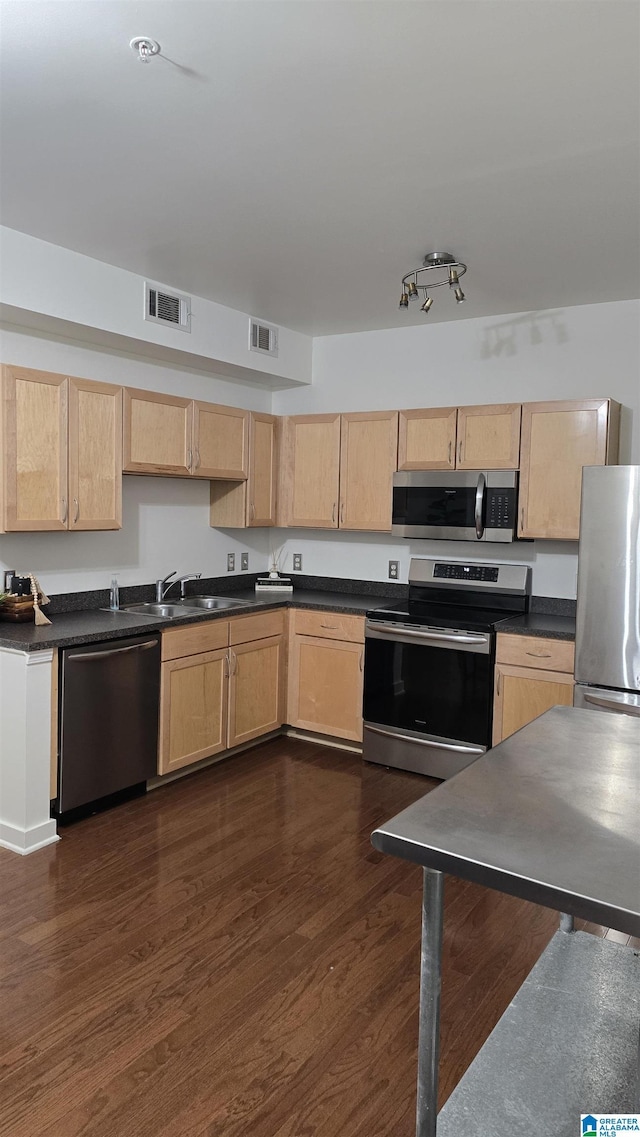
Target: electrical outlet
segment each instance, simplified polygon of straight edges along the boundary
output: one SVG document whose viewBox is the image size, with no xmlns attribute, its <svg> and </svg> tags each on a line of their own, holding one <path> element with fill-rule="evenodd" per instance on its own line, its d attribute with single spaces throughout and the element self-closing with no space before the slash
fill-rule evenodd
<svg viewBox="0 0 640 1137">
<path fill-rule="evenodd" d="M 397 580 L 399 575 L 399 561 L 395 560 L 389 560 L 388 565 L 388 577 L 393 580 Z"/>
<path fill-rule="evenodd" d="M 247 571 L 249 567 L 249 556 L 248 552 L 243 552 L 241 555 L 241 571 Z"/>
<path fill-rule="evenodd" d="M 227 571 L 229 572 L 235 570 L 235 553 L 231 552 L 227 554 Z"/>
<path fill-rule="evenodd" d="M 293 553 L 293 571 L 302 572 L 302 553 Z"/>
</svg>

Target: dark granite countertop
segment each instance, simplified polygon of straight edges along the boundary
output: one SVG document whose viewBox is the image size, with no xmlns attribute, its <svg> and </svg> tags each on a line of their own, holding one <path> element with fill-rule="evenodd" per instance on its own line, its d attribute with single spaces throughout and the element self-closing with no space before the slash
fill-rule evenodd
<svg viewBox="0 0 640 1137">
<path fill-rule="evenodd" d="M 575 641 L 575 618 L 570 616 L 553 614 L 554 613 L 529 612 L 528 614 L 511 618 L 501 623 L 497 628 L 498 632 L 516 635 L 525 635 L 543 638 L 571 641 Z"/>
<path fill-rule="evenodd" d="M 185 608 L 184 616 L 174 619 L 165 619 L 129 613 L 122 609 L 118 612 L 103 610 L 108 601 L 108 591 L 76 593 L 53 597 L 46 610 L 51 625 L 37 626 L 32 623 L 0 623 L 0 647 L 28 652 L 118 639 L 137 634 L 150 633 L 193 623 L 251 614 L 257 610 L 285 607 L 303 608 L 361 615 L 372 609 L 388 605 L 391 598 L 403 602 L 409 593 L 406 585 L 325 577 L 301 576 L 296 578 L 293 593 L 256 594 L 253 587 L 256 577 L 212 577 L 190 582 L 191 596 L 197 593 L 230 597 L 245 604 L 217 611 Z M 500 632 L 568 640 L 575 639 L 575 601 L 532 596 L 530 614 L 505 620 L 500 626 Z M 122 604 L 154 599 L 152 585 L 121 588 Z"/>
<path fill-rule="evenodd" d="M 296 589 L 292 594 L 258 595 L 252 590 L 228 592 L 233 599 L 246 601 L 246 605 L 210 612 L 206 610 L 185 608 L 185 615 L 175 619 L 165 619 L 128 613 L 123 610 L 116 612 L 93 609 L 52 614 L 50 625 L 37 626 L 33 623 L 0 623 L 0 647 L 27 652 L 119 639 L 136 634 L 150 633 L 193 623 L 251 614 L 257 610 L 285 607 L 305 608 L 362 615 L 368 610 L 384 604 L 388 597 L 353 593 L 305 589 Z M 224 595 L 221 589 L 216 595 Z"/>
</svg>

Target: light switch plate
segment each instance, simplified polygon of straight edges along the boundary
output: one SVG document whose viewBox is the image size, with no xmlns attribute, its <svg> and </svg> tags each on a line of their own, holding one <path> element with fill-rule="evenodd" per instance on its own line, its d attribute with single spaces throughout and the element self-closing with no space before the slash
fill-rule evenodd
<svg viewBox="0 0 640 1137">
<path fill-rule="evenodd" d="M 388 577 L 393 580 L 397 580 L 399 575 L 399 560 L 389 560 L 388 565 Z"/>
<path fill-rule="evenodd" d="M 241 555 L 241 571 L 247 571 L 249 567 L 249 556 L 248 552 L 243 552 Z"/>
<path fill-rule="evenodd" d="M 227 571 L 235 571 L 235 553 L 232 552 L 227 554 Z"/>
<path fill-rule="evenodd" d="M 302 553 L 293 553 L 293 571 L 302 571 Z"/>
</svg>

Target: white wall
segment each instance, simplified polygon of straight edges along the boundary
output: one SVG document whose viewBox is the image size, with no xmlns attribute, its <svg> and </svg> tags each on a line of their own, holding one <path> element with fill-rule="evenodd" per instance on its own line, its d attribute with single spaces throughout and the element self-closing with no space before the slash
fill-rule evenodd
<svg viewBox="0 0 640 1137">
<path fill-rule="evenodd" d="M 196 296 L 191 297 L 191 334 L 144 320 L 144 277 L 17 231 L 0 226 L 0 245 L 2 264 L 0 279 L 0 301 L 9 308 L 55 321 L 72 322 L 91 332 L 126 338 L 172 352 L 176 351 L 198 358 L 198 367 L 210 361 L 212 371 L 229 374 L 255 372 L 255 382 L 268 380 L 270 376 L 281 377 L 286 381 L 309 383 L 311 374 L 312 341 L 310 337 L 283 327 L 279 329 L 278 356 L 274 358 L 249 350 L 249 316 L 260 319 L 259 311 L 247 314 Z M 171 281 L 154 281 L 160 284 L 171 290 Z M 190 360 L 186 358 L 182 362 L 189 367 Z"/>
<path fill-rule="evenodd" d="M 209 481 L 148 477 L 126 475 L 123 479 L 123 527 L 120 531 L 0 534 L 0 570 L 34 571 L 47 593 L 107 588 L 116 572 L 122 585 L 148 583 L 176 568 L 179 574 L 199 570 L 204 577 L 226 573 L 226 553 L 234 550 L 238 569 L 240 551 L 249 550 L 249 572 L 262 571 L 268 563 L 269 532 L 264 530 L 216 530 L 209 527 Z M 0 358 L 5 362 L 104 381 L 160 391 L 257 410 L 270 410 L 271 392 L 185 370 L 181 371 L 144 360 L 74 344 L 48 336 L 38 336 L 7 327 L 0 330 Z"/>
<path fill-rule="evenodd" d="M 623 403 L 620 462 L 640 462 L 640 302 L 627 301 L 521 315 L 465 320 L 319 338 L 314 341 L 313 378 L 311 387 L 273 394 L 273 410 L 280 414 L 477 404 L 609 396 Z M 410 555 L 442 555 L 442 542 L 404 541 L 387 536 L 281 531 L 278 537 L 284 544 L 283 564 L 290 570 L 292 551 L 302 552 L 304 573 L 385 580 L 388 559 L 399 559 L 402 581 L 406 581 Z M 573 542 L 539 542 L 481 548 L 462 543 L 447 543 L 447 554 L 453 558 L 515 560 L 532 565 L 534 593 L 575 598 L 577 547 Z M 451 298 L 437 295 L 434 303 L 447 303 Z"/>
</svg>

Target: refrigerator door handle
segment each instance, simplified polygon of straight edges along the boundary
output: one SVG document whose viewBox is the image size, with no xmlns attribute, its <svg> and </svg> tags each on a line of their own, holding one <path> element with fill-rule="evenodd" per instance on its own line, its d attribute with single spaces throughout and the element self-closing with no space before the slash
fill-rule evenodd
<svg viewBox="0 0 640 1137">
<path fill-rule="evenodd" d="M 590 694 L 585 692 L 583 695 L 585 702 L 589 703 L 624 714 L 640 717 L 640 705 L 636 702 L 631 702 L 623 695 L 614 698 L 610 698 L 600 695 Z M 630 699 L 638 698 L 630 695 Z"/>
</svg>

